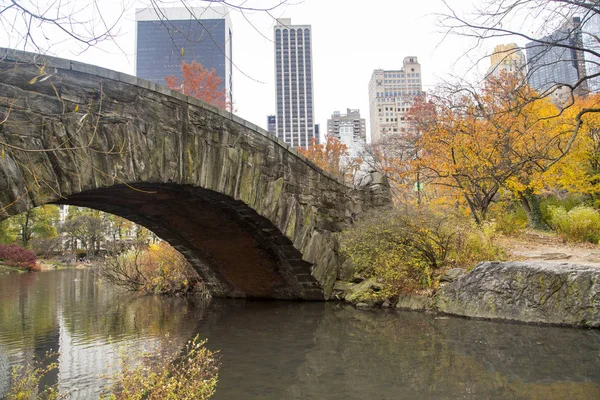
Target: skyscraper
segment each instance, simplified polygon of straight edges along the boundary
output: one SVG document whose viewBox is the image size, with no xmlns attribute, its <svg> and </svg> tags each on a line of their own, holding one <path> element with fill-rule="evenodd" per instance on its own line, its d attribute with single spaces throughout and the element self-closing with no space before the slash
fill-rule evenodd
<svg viewBox="0 0 600 400">
<path fill-rule="evenodd" d="M 181 60 L 190 63 L 194 61 L 199 62 L 205 68 L 210 69 L 214 68 L 216 73 L 222 80 L 219 90 L 224 90 L 228 97 L 227 101 L 233 105 L 232 85 L 233 87 L 232 74 L 233 67 L 232 58 L 232 29 L 227 7 L 211 7 L 204 8 L 170 8 L 160 9 L 160 17 L 155 9 L 149 8 L 136 11 L 136 76 L 152 81 L 158 84 L 165 85 L 165 77 L 173 75 L 181 78 Z"/>
<path fill-rule="evenodd" d="M 582 22 L 582 37 L 584 48 L 594 52 L 600 55 L 600 42 L 597 40 L 600 35 L 600 14 L 595 13 Z M 600 58 L 590 52 L 586 51 L 584 57 L 587 76 L 595 76 L 589 79 L 588 84 L 590 92 L 596 93 L 600 93 Z"/>
<path fill-rule="evenodd" d="M 365 119 L 360 117 L 360 111 L 357 109 L 347 109 L 347 113 L 342 115 L 339 111 L 335 111 L 332 115 L 331 118 L 327 120 L 327 137 L 335 137 L 347 146 L 349 155 L 351 158 L 355 158 L 359 156 L 359 154 L 366 143 L 366 134 Z"/>
<path fill-rule="evenodd" d="M 421 67 L 415 56 L 404 57 L 403 68 L 399 70 L 384 70 L 380 69 L 374 70 L 369 85 L 369 100 L 371 143 L 375 143 L 390 135 L 400 135 L 406 132 L 408 128 L 406 115 L 412 106 L 415 98 L 422 95 Z"/>
<path fill-rule="evenodd" d="M 487 73 L 488 76 L 500 77 L 502 73 L 525 73 L 525 56 L 515 43 L 505 44 L 496 46 L 493 53 L 490 58 L 491 60 L 491 65 Z"/>
<path fill-rule="evenodd" d="M 276 133 L 279 138 L 293 147 L 301 147 L 306 148 L 310 145 L 313 138 L 318 138 L 315 131 L 313 111 L 312 49 L 311 25 L 291 25 L 291 19 L 278 19 L 274 28 L 275 42 L 275 70 L 276 92 Z"/>
<path fill-rule="evenodd" d="M 584 55 L 581 49 L 583 45 L 582 39 L 581 22 L 580 17 L 573 17 L 564 25 L 552 34 L 537 41 L 526 43 L 526 51 L 528 71 L 528 82 L 531 87 L 541 93 L 546 93 L 564 85 L 573 85 L 582 77 L 586 76 Z M 588 86 L 586 80 L 576 88 L 575 94 L 584 95 L 588 93 Z"/>
<path fill-rule="evenodd" d="M 268 115 L 267 118 L 267 129 L 270 134 L 275 135 L 276 135 L 276 116 L 274 115 Z"/>
</svg>

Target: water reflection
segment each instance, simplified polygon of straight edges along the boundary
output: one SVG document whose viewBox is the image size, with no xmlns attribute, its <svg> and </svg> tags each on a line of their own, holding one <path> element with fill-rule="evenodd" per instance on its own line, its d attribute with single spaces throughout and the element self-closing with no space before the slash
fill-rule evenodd
<svg viewBox="0 0 600 400">
<path fill-rule="evenodd" d="M 367 312 L 336 304 L 274 302 L 214 301 L 207 306 L 192 300 L 134 296 L 95 282 L 88 271 L 60 271 L 46 273 L 0 277 L 0 398 L 7 389 L 9 367 L 40 355 L 50 348 L 60 349 L 59 370 L 48 381 L 58 381 L 61 388 L 70 390 L 73 398 L 92 399 L 106 382 L 97 375 L 110 373 L 118 369 L 120 355 L 117 349 L 146 347 L 164 353 L 173 353 L 197 333 L 209 339 L 209 348 L 220 351 L 222 364 L 216 399 L 516 399 L 600 399 L 600 331 L 555 328 L 436 317 L 417 313 Z M 170 342 L 163 339 L 169 333 Z"/>
<path fill-rule="evenodd" d="M 194 334 L 195 325 L 187 321 L 201 321 L 205 312 L 205 307 L 201 301 L 144 296 L 140 297 L 106 284 L 99 283 L 89 270 L 67 270 L 30 274 L 14 274 L 0 277 L 0 399 L 9 388 L 11 367 L 43 358 L 48 351 L 57 351 L 59 368 L 48 375 L 43 383 L 48 384 L 58 383 L 62 391 L 71 393 L 70 399 L 96 399 L 107 383 L 107 378 L 120 369 L 120 361 L 124 354 L 144 350 L 166 354 L 175 354 Z M 168 341 L 164 335 L 175 333 Z"/>
</svg>

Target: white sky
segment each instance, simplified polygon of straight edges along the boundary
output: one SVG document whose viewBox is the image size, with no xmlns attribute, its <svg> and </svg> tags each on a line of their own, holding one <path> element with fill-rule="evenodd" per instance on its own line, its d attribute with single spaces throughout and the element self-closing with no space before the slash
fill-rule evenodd
<svg viewBox="0 0 600 400">
<path fill-rule="evenodd" d="M 445 10 L 441 0 L 402 1 L 398 0 L 371 0 L 367 2 L 354 0 L 301 0 L 298 4 L 283 6 L 272 12 L 275 17 L 292 18 L 292 24 L 311 24 L 313 32 L 313 66 L 315 121 L 321 125 L 321 136 L 326 130 L 326 122 L 334 110 L 345 112 L 346 108 L 358 108 L 369 125 L 368 100 L 368 82 L 374 69 L 400 69 L 405 56 L 417 56 L 421 65 L 424 90 L 429 90 L 441 79 L 448 79 L 453 74 L 473 81 L 478 78 L 470 60 L 461 57 L 471 43 L 463 38 L 451 37 L 444 39 L 434 14 Z M 233 96 L 238 115 L 266 129 L 266 116 L 275 112 L 273 19 L 263 12 L 245 14 L 247 20 L 238 12 L 232 12 L 233 38 L 233 57 L 238 69 L 234 70 Z M 130 6 L 119 24 L 119 34 L 116 41 L 119 47 L 105 44 L 78 55 L 68 43 L 52 47 L 52 54 L 132 74 L 134 69 L 135 6 L 131 6 L 134 0 L 101 0 L 102 5 L 114 12 L 122 1 L 131 1 Z M 472 0 L 450 0 L 454 8 L 469 10 Z M 0 36 L 0 46 L 22 48 L 22 43 Z M 494 43 L 486 43 L 483 50 L 489 54 L 493 49 Z M 487 68 L 489 61 L 485 60 L 482 69 Z M 201 7 L 206 2 L 197 2 Z"/>
</svg>

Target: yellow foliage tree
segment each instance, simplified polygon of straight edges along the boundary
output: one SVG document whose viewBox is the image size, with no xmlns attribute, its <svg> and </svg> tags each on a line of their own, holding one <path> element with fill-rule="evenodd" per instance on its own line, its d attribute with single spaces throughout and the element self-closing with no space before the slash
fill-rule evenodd
<svg viewBox="0 0 600 400">
<path fill-rule="evenodd" d="M 417 115 L 414 123 L 419 125 L 422 133 L 417 143 L 421 155 L 411 161 L 411 168 L 418 170 L 435 185 L 445 187 L 461 194 L 477 224 L 483 222 L 491 204 L 502 187 L 510 189 L 522 203 L 529 218 L 530 225 L 538 227 L 542 220 L 536 195 L 542 187 L 546 172 L 565 156 L 572 144 L 574 133 L 573 127 L 560 117 L 560 111 L 547 99 L 541 98 L 516 75 L 505 74 L 498 78 L 490 78 L 482 89 L 460 87 L 447 89 L 435 96 L 436 117 L 421 121 Z"/>
<path fill-rule="evenodd" d="M 554 166 L 548 178 L 549 183 L 567 190 L 571 193 L 589 196 L 595 206 L 600 206 L 600 113 L 585 113 L 581 118 L 580 133 L 575 140 L 571 151 L 564 161 Z M 575 104 L 564 111 L 562 116 L 566 124 L 571 124 L 571 129 L 575 129 L 577 122 L 576 116 L 582 112 L 582 110 L 600 108 L 600 94 L 593 94 L 584 99 L 580 98 L 576 99 Z"/>
</svg>

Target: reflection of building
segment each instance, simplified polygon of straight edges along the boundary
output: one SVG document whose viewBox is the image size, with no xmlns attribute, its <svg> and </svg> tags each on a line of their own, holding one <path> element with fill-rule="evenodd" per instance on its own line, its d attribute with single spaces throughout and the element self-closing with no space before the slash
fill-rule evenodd
<svg viewBox="0 0 600 400">
<path fill-rule="evenodd" d="M 584 56 L 582 51 L 576 49 L 582 47 L 581 19 L 575 16 L 565 25 L 550 35 L 537 41 L 528 43 L 526 47 L 528 71 L 528 82 L 531 87 L 541 93 L 547 93 L 554 88 L 564 85 L 572 86 L 576 84 L 580 78 L 586 76 Z M 585 81 L 576 88 L 575 94 L 584 95 L 589 91 Z"/>
<path fill-rule="evenodd" d="M 342 115 L 339 111 L 335 111 L 332 115 L 331 118 L 327 120 L 327 137 L 335 137 L 347 146 L 349 155 L 350 157 L 354 158 L 358 157 L 366 142 L 366 136 L 365 119 L 360 117 L 360 111 L 356 109 L 347 109 L 347 113 Z"/>
<path fill-rule="evenodd" d="M 276 130 L 278 138 L 294 147 L 309 147 L 313 138 L 319 139 L 315 131 L 313 111 L 312 55 L 311 53 L 312 45 L 311 25 L 291 25 L 291 19 L 278 19 L 274 28 L 275 42 L 276 114 Z"/>
<path fill-rule="evenodd" d="M 518 48 L 516 44 L 513 43 L 509 44 L 496 46 L 492 55 L 491 56 L 491 65 L 487 73 L 488 76 L 500 77 L 502 73 L 515 74 L 515 73 L 524 72 L 525 62 L 525 58 L 523 52 Z"/>
<path fill-rule="evenodd" d="M 275 135 L 276 133 L 276 116 L 274 115 L 268 115 L 267 118 L 267 129 L 270 134 Z"/>
<path fill-rule="evenodd" d="M 232 90 L 232 33 L 231 24 L 227 9 L 223 7 L 193 8 L 160 8 L 160 17 L 152 7 L 136 11 L 136 76 L 164 85 L 166 76 L 174 75 L 181 78 L 181 60 L 190 63 L 194 61 L 201 63 L 203 67 L 210 69 L 214 68 L 217 75 L 223 80 L 219 90 L 225 89 L 228 96 L 228 101 L 233 105 Z"/>
<path fill-rule="evenodd" d="M 371 142 L 376 143 L 386 136 L 402 134 L 408 129 L 406 116 L 412 105 L 415 97 L 422 95 L 421 68 L 416 57 L 410 56 L 403 59 L 403 68 L 399 70 L 374 70 L 369 85 L 369 95 Z"/>
</svg>

